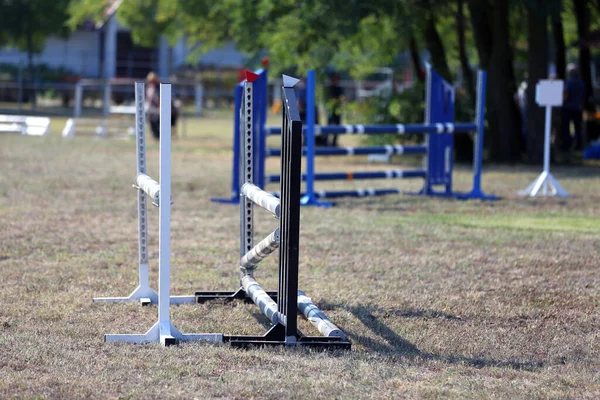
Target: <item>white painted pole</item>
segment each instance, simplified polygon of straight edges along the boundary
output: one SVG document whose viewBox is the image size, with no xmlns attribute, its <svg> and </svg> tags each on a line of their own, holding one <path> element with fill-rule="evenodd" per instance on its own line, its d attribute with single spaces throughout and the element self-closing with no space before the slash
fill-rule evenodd
<svg viewBox="0 0 600 400">
<path fill-rule="evenodd" d="M 202 116 L 203 106 L 204 88 L 202 83 L 200 82 L 195 85 L 195 106 L 196 116 Z"/>
<path fill-rule="evenodd" d="M 160 183 L 160 193 L 159 198 L 160 202 L 159 213 L 159 287 L 158 292 L 159 298 L 158 323 L 159 321 L 160 339 L 161 343 L 166 344 L 174 339 L 171 334 L 170 311 L 170 229 L 171 207 L 170 201 L 171 195 L 171 87 L 170 84 L 160 84 L 160 173 L 159 177 Z"/>
<path fill-rule="evenodd" d="M 280 200 L 271 194 L 263 190 L 252 183 L 247 182 L 242 185 L 241 190 L 241 194 L 259 206 L 268 211 L 279 219 L 281 214 L 280 210 L 281 206 L 280 204 Z"/>
<path fill-rule="evenodd" d="M 545 112 L 545 128 L 544 151 L 544 163 L 543 170 L 546 174 L 550 174 L 550 144 L 551 140 L 550 136 L 551 126 L 551 119 L 552 107 L 548 105 Z M 545 197 L 548 193 L 548 181 L 544 179 L 543 188 L 543 194 Z"/>
<path fill-rule="evenodd" d="M 82 110 L 83 96 L 83 85 L 79 82 L 77 82 L 75 87 L 74 112 L 74 118 L 78 118 L 81 117 Z"/>
</svg>

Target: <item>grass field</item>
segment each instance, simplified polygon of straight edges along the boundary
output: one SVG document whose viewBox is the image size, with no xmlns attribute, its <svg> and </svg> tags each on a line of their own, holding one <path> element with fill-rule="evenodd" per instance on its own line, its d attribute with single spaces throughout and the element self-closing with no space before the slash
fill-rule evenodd
<svg viewBox="0 0 600 400">
<path fill-rule="evenodd" d="M 572 199 L 523 199 L 515 191 L 525 187 L 541 172 L 539 167 L 486 167 L 483 180 L 485 190 L 503 197 L 499 202 L 460 201 L 404 196 L 343 200 L 333 209 L 302 208 L 300 286 L 352 339 L 352 352 L 315 353 L 300 349 L 235 350 L 229 347 L 191 343 L 169 348 L 103 343 L 103 333 L 143 333 L 156 321 L 156 307 L 91 304 L 92 296 L 127 295 L 137 284 L 137 211 L 135 191 L 130 187 L 135 177 L 135 152 L 132 140 L 100 140 L 81 136 L 66 142 L 59 135 L 65 120 L 53 119 L 53 136 L 40 138 L 0 135 L 0 398 L 226 398 L 230 399 L 415 398 L 599 398 L 600 388 L 600 176 L 595 166 L 559 168 L 552 170 Z M 238 208 L 210 203 L 210 196 L 229 196 L 231 173 L 231 121 L 223 114 L 188 121 L 189 136 L 173 140 L 172 294 L 191 294 L 194 290 L 237 289 Z M 172 313 L 174 324 L 184 332 L 264 333 L 268 322 L 252 304 L 173 306 Z M 319 170 L 383 169 L 358 158 L 320 161 Z M 267 259 L 256 275 L 266 289 L 276 287 L 276 259 Z M 151 210 L 150 229 L 152 283 L 157 280 L 157 213 Z M 469 167 L 458 167 L 454 179 L 459 190 L 470 189 Z M 158 176 L 158 145 L 149 139 L 149 173 Z M 258 212 L 258 238 L 272 231 L 274 219 Z M 403 188 L 418 189 L 419 181 L 393 182 Z M 319 187 L 363 187 L 343 182 Z M 277 160 L 270 160 L 268 170 L 277 171 Z M 390 182 L 375 182 L 369 186 L 386 187 Z"/>
</svg>

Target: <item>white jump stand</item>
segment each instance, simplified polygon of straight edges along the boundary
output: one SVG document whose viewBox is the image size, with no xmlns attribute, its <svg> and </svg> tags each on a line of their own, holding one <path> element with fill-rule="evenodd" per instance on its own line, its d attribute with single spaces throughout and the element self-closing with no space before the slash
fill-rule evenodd
<svg viewBox="0 0 600 400">
<path fill-rule="evenodd" d="M 540 80 L 536 86 L 536 102 L 539 106 L 546 106 L 545 119 L 544 160 L 543 171 L 533 183 L 528 186 L 525 190 L 518 192 L 520 195 L 534 197 L 540 194 L 540 188 L 542 196 L 551 196 L 568 197 L 568 194 L 550 173 L 550 140 L 551 120 L 552 106 L 562 106 L 564 84 L 562 80 Z"/>
</svg>

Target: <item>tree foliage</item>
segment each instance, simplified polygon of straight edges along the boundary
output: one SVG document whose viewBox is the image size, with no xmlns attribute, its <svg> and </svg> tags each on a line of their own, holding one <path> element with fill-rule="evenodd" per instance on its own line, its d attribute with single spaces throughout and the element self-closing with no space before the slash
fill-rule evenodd
<svg viewBox="0 0 600 400">
<path fill-rule="evenodd" d="M 424 56 L 445 77 L 451 80 L 460 74 L 469 99 L 473 103 L 473 66 L 488 69 L 488 134 L 492 157 L 499 161 L 515 161 L 520 159 L 524 144 L 520 135 L 521 119 L 513 97 L 523 72 L 528 69 L 530 84 L 547 76 L 548 61 L 555 62 L 560 76 L 564 73 L 565 63 L 574 61 L 589 62 L 589 51 L 574 44 L 590 31 L 600 28 L 600 0 L 382 0 L 375 2 L 355 0 L 127 0 L 122 3 L 118 13 L 119 21 L 132 30 L 134 40 L 140 44 L 154 45 L 161 34 L 174 41 L 183 35 L 198 55 L 231 39 L 239 49 L 256 58 L 265 52 L 269 53 L 273 72 L 287 71 L 303 74 L 307 69 L 332 67 L 349 71 L 355 77 L 365 76 L 378 67 L 407 61 L 399 55 L 408 50 L 409 60 L 416 72 L 420 72 Z M 531 160 L 537 160 L 541 153 L 540 139 L 543 134 L 543 122 L 535 112 L 530 111 L 529 124 L 528 155 Z M 100 16 L 106 3 L 95 0 L 72 1 L 72 26 L 93 15 Z M 589 87 L 590 73 L 585 65 L 583 71 Z M 530 95 L 528 109 L 537 108 Z"/>
</svg>

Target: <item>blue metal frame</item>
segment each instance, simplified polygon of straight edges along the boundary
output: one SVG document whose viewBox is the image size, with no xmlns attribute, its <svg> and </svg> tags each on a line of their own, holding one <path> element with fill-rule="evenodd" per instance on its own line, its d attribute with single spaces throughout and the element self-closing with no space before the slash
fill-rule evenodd
<svg viewBox="0 0 600 400">
<path fill-rule="evenodd" d="M 254 152 L 253 156 L 256 161 L 253 179 L 257 186 L 264 188 L 265 170 L 266 135 L 265 130 L 267 114 L 268 96 L 268 88 L 267 69 L 263 68 L 254 72 L 260 77 L 254 82 L 255 100 L 253 104 L 253 115 L 259 117 L 252 119 L 255 125 L 254 134 L 254 142 L 259 144 L 254 147 Z M 211 198 L 211 201 L 226 204 L 239 204 L 240 191 L 239 178 L 240 136 L 240 118 L 239 111 L 242 104 L 243 88 L 243 81 L 236 85 L 234 92 L 234 119 L 233 142 L 233 149 L 231 194 L 231 198 Z"/>
<path fill-rule="evenodd" d="M 485 122 L 485 107 L 486 91 L 487 73 L 479 70 L 477 82 L 477 98 L 475 124 L 477 126 L 476 133 L 474 140 L 473 171 L 473 189 L 468 193 L 455 193 L 455 196 L 460 199 L 500 200 L 498 196 L 490 195 L 485 194 L 481 188 L 482 163 L 483 159 L 484 128 Z"/>
<path fill-rule="evenodd" d="M 452 197 L 453 141 L 453 133 L 442 132 L 444 133 L 432 133 L 426 136 L 426 143 L 428 150 L 425 162 L 427 175 L 421 194 Z M 454 114 L 455 92 L 453 87 L 427 64 L 426 112 L 425 123 L 429 125 L 439 124 L 454 123 Z M 435 187 L 440 185 L 444 187 L 442 192 L 436 191 Z"/>
<path fill-rule="evenodd" d="M 455 89 L 427 64 L 426 109 L 425 124 L 365 125 L 316 126 L 315 111 L 316 72 L 312 70 L 307 73 L 307 116 L 303 131 L 306 145 L 303 149 L 303 154 L 306 158 L 306 173 L 302 175 L 307 187 L 300 204 L 328 207 L 334 203 L 318 200 L 327 197 L 335 198 L 347 196 L 361 196 L 400 193 L 398 189 L 380 190 L 365 189 L 342 191 L 316 191 L 314 186 L 316 180 L 353 179 L 374 179 L 390 177 L 382 172 L 357 172 L 315 173 L 314 157 L 325 155 L 331 156 L 383 154 L 425 154 L 424 167 L 424 186 L 418 194 L 466 199 L 495 200 L 499 197 L 484 194 L 481 188 L 486 86 L 486 72 L 480 71 L 478 75 L 477 98 L 477 114 L 474 122 L 454 123 Z M 266 136 L 281 134 L 281 127 L 266 127 L 268 99 L 267 70 L 261 69 L 256 72 L 259 76 L 254 85 L 256 96 L 253 112 L 255 116 L 255 141 L 258 145 L 254 146 L 255 172 L 254 180 L 258 186 L 264 189 L 266 184 L 279 181 L 277 175 L 265 175 L 266 157 L 282 155 L 280 149 L 266 149 Z M 425 145 L 360 147 L 352 148 L 315 148 L 315 135 L 332 134 L 423 134 L 427 137 Z M 467 193 L 457 193 L 452 191 L 454 133 L 465 133 L 474 131 L 473 189 Z M 234 127 L 232 198 L 226 199 L 211 199 L 216 202 L 237 204 L 239 200 L 239 172 L 237 168 L 239 157 L 239 115 L 236 111 Z M 235 99 L 235 109 L 239 110 L 241 104 L 242 84 L 236 86 Z M 396 178 L 413 178 L 414 176 L 392 176 Z"/>
</svg>

